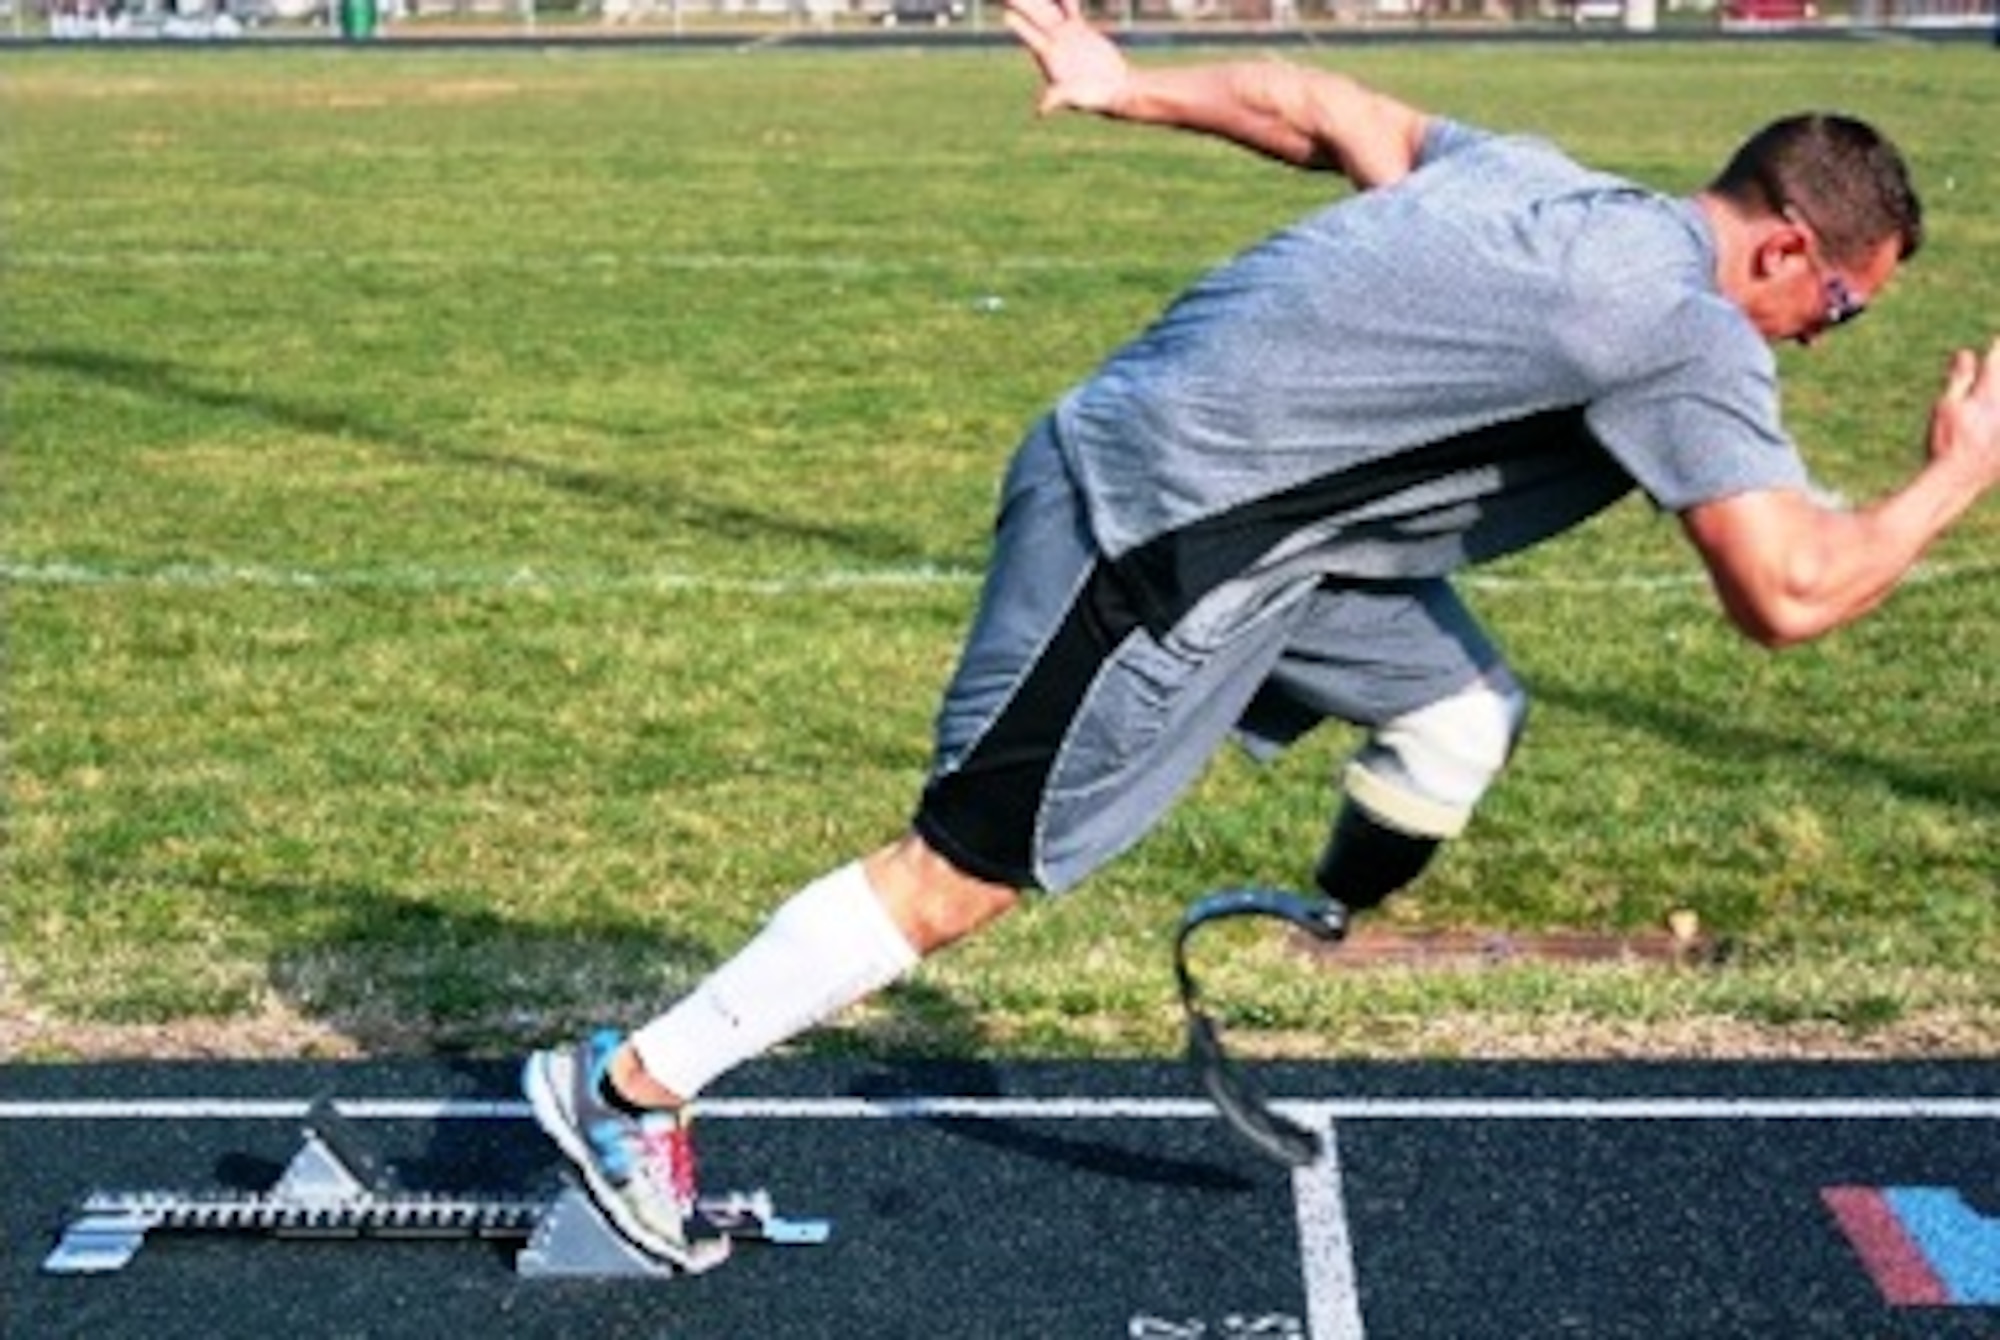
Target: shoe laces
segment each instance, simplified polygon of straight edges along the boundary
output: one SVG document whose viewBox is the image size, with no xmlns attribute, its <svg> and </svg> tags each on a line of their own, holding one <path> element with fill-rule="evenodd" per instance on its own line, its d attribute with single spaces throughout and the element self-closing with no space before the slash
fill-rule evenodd
<svg viewBox="0 0 2000 1340">
<path fill-rule="evenodd" d="M 693 1213 L 697 1196 L 695 1159 L 689 1124 L 684 1118 L 668 1117 L 640 1122 L 639 1135 L 645 1176 L 650 1183 L 668 1193 L 680 1215 L 685 1218 Z"/>
</svg>

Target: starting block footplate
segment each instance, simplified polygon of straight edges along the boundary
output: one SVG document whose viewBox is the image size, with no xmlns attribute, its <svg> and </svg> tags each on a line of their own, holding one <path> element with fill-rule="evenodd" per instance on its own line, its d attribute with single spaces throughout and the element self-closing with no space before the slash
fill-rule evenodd
<svg viewBox="0 0 2000 1340">
<path fill-rule="evenodd" d="M 780 1218 L 763 1190 L 704 1197 L 697 1204 L 698 1233 L 689 1264 L 677 1266 L 638 1247 L 611 1224 L 585 1191 L 570 1179 L 553 1198 L 401 1191 L 350 1121 L 322 1097 L 306 1115 L 303 1144 L 272 1188 L 262 1193 L 100 1192 L 87 1196 L 40 1268 L 47 1274 L 103 1274 L 124 1268 L 154 1231 L 256 1234 L 298 1239 L 521 1239 L 515 1262 L 517 1273 L 530 1278 L 660 1278 L 699 1273 L 722 1263 L 738 1240 L 810 1246 L 828 1241 L 832 1227 L 826 1220 Z"/>
</svg>

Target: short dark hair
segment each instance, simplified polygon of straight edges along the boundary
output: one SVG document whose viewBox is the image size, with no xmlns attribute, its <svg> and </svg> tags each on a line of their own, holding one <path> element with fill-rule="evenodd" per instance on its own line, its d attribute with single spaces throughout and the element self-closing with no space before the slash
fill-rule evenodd
<svg viewBox="0 0 2000 1340">
<path fill-rule="evenodd" d="M 1808 113 L 1777 120 L 1755 134 L 1739 148 L 1709 190 L 1743 207 L 1775 214 L 1793 210 L 1815 231 L 1832 259 L 1857 263 L 1891 237 L 1897 241 L 1900 259 L 1914 257 L 1923 242 L 1922 208 L 1903 156 L 1887 138 L 1861 120 L 1832 113 Z"/>
</svg>

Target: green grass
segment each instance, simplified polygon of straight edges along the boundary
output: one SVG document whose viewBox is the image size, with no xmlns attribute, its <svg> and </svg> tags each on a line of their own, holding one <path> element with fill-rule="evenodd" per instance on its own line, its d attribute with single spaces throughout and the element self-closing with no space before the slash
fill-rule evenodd
<svg viewBox="0 0 2000 1340">
<path fill-rule="evenodd" d="M 31 1047 L 62 1050 L 65 1029 L 303 1015 L 375 1047 L 516 1046 L 605 1018 L 637 1020 L 728 951 L 789 888 L 899 828 L 924 765 L 930 713 L 972 601 L 997 477 L 1023 424 L 1202 268 L 1323 198 L 1330 186 L 1182 136 L 1030 115 L 1030 73 L 1015 54 L 558 53 L 518 52 L 27 53 L 1 57 L 8 843 L 0 1011 L 42 1021 Z M 1243 943 L 1207 971 L 1246 1045 L 1315 1053 L 1481 1050 L 1503 1036 L 1716 1039 L 1746 1033 L 1991 1051 L 2000 1029 L 2000 734 L 1995 728 L 2000 509 L 1981 509 L 1880 618 L 1814 647 L 1770 657 L 1725 630 L 1671 526 L 1635 504 L 1469 588 L 1538 696 L 1528 743 L 1468 837 L 1389 915 L 1404 927 L 1635 931 L 1686 905 L 1738 952 L 1713 972 L 1536 966 L 1460 975 L 1315 973 L 1266 943 Z M 1327 48 L 1314 53 L 1434 108 L 1551 135 L 1594 161 L 1685 191 L 1770 114 L 1830 102 L 1876 118 L 1907 144 L 1930 196 L 1931 247 L 1875 315 L 1809 357 L 1786 353 L 1791 419 L 1826 482 L 1860 497 L 1907 472 L 1946 351 L 1989 338 L 2000 303 L 2000 82 L 1976 45 Z M 931 1053 L 1154 1054 L 1177 1046 L 1167 939 L 1183 901 L 1218 885 L 1302 880 L 1329 810 L 1328 776 L 1353 739 L 1329 730 L 1270 770 L 1223 757 L 1162 830 L 1072 898 L 1013 919 L 808 1046 Z"/>
</svg>

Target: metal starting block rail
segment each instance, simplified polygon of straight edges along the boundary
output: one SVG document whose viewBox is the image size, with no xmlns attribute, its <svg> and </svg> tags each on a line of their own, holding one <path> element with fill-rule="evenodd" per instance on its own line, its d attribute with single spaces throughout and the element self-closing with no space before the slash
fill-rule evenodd
<svg viewBox="0 0 2000 1340">
<path fill-rule="evenodd" d="M 697 1245 L 693 1264 L 682 1268 L 645 1252 L 616 1229 L 586 1193 L 572 1182 L 552 1197 L 478 1195 L 397 1190 L 386 1166 L 329 1098 L 316 1099 L 304 1121 L 304 1144 L 269 1191 L 259 1193 L 99 1192 L 88 1196 L 41 1267 L 46 1274 L 94 1274 L 118 1271 L 131 1261 L 152 1231 L 251 1234 L 308 1239 L 521 1239 L 514 1266 L 521 1276 L 556 1278 L 668 1277 L 705 1270 L 725 1259 L 729 1240 L 801 1245 L 824 1243 L 831 1235 L 828 1221 L 779 1218 L 766 1192 L 732 1193 L 698 1200 L 697 1216 L 711 1249 Z"/>
</svg>

